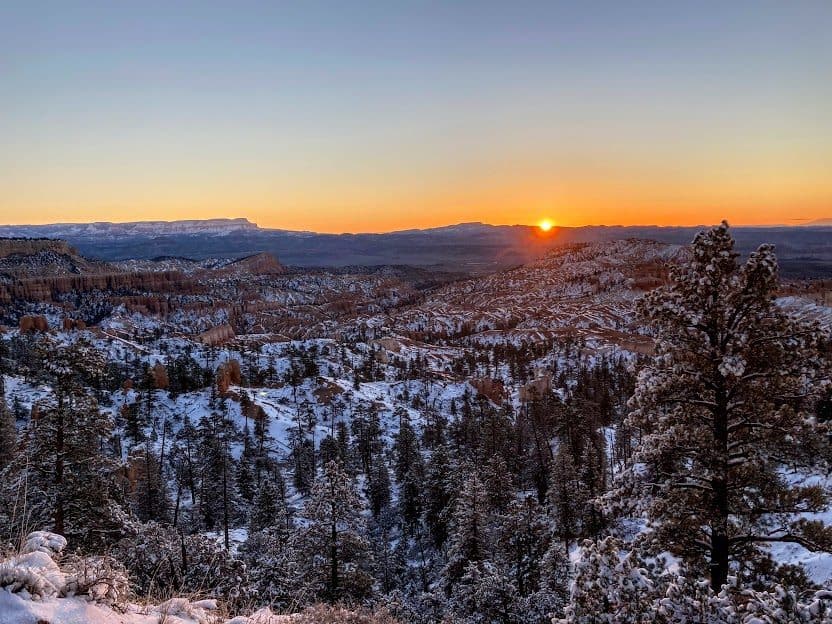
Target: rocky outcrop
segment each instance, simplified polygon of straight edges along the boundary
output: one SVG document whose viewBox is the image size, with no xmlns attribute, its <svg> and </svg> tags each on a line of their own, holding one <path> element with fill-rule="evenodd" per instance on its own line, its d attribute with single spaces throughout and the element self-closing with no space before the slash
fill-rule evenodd
<svg viewBox="0 0 832 624">
<path fill-rule="evenodd" d="M 272 254 L 266 253 L 261 253 L 239 259 L 229 264 L 218 272 L 219 273 L 262 275 L 277 275 L 285 273 L 286 269 Z"/>
<path fill-rule="evenodd" d="M 231 385 L 240 385 L 241 381 L 241 370 L 239 361 L 232 359 L 218 367 L 216 374 L 216 384 L 218 392 L 222 395 L 225 395 Z"/>
<path fill-rule="evenodd" d="M 182 273 L 174 271 L 152 273 L 108 273 L 35 277 L 15 280 L 0 287 L 0 303 L 9 303 L 16 300 L 43 302 L 52 301 L 59 295 L 74 292 L 86 292 L 96 290 L 115 292 L 179 292 L 182 286 L 186 286 L 190 283 Z"/>
<path fill-rule="evenodd" d="M 45 332 L 49 330 L 48 322 L 44 316 L 31 316 L 27 315 L 21 317 L 19 324 L 20 333 L 41 332 Z"/>
<path fill-rule="evenodd" d="M 209 346 L 216 346 L 234 339 L 235 337 L 235 333 L 232 327 L 228 323 L 213 327 L 201 333 L 196 337 L 196 341 Z"/>
<path fill-rule="evenodd" d="M 505 386 L 501 380 L 490 378 L 475 378 L 469 382 L 476 390 L 480 394 L 486 397 L 495 404 L 501 404 L 506 396 Z"/>
<path fill-rule="evenodd" d="M 156 362 L 152 368 L 151 373 L 155 388 L 161 390 L 166 390 L 169 386 L 169 379 L 166 367 L 160 362 Z"/>
<path fill-rule="evenodd" d="M 542 397 L 552 391 L 552 378 L 550 374 L 546 373 L 540 375 L 535 379 L 522 386 L 519 391 L 519 399 L 523 402 L 531 401 Z"/>
<path fill-rule="evenodd" d="M 33 255 L 45 251 L 50 251 L 59 254 L 73 256 L 78 256 L 78 252 L 64 240 L 50 239 L 6 238 L 0 238 L 0 258 L 5 258 L 16 254 L 25 255 Z"/>
<path fill-rule="evenodd" d="M 69 317 L 65 317 L 63 320 L 63 327 L 64 331 L 78 330 L 82 330 L 86 329 L 86 324 L 83 320 L 77 319 L 73 319 Z"/>
</svg>

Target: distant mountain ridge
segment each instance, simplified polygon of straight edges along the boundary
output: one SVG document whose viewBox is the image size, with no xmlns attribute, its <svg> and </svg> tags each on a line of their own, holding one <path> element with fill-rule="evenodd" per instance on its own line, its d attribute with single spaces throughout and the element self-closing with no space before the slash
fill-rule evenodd
<svg viewBox="0 0 832 624">
<path fill-rule="evenodd" d="M 427 229 L 415 229 L 384 233 L 333 234 L 261 228 L 244 218 L 195 221 L 31 225 L 25 226 L 0 226 L 0 237 L 60 238 L 67 241 L 86 257 L 109 261 L 157 258 L 167 256 L 201 260 L 209 258 L 239 258 L 269 252 L 287 266 L 322 267 L 405 265 L 455 272 L 480 274 L 532 262 L 551 249 L 565 244 L 629 239 L 648 239 L 671 244 L 688 244 L 703 227 L 615 226 L 558 227 L 545 234 L 534 226 L 467 223 Z M 814 222 L 813 226 L 732 227 L 739 252 L 746 255 L 763 243 L 775 244 L 784 275 L 807 277 L 832 277 L 832 226 Z"/>
<path fill-rule="evenodd" d="M 80 237 L 97 236 L 127 237 L 134 236 L 151 236 L 211 234 L 220 235 L 233 232 L 257 230 L 258 226 L 245 218 L 223 218 L 221 219 L 162 221 L 110 222 L 71 223 L 61 223 L 38 225 L 16 225 L 0 226 L 0 235 L 4 237 L 43 237 L 69 240 Z"/>
</svg>

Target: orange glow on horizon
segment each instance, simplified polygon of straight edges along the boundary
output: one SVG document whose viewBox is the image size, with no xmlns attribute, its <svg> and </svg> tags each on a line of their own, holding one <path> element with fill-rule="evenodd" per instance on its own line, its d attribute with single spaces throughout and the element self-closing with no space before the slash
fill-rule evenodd
<svg viewBox="0 0 832 624">
<path fill-rule="evenodd" d="M 558 214 L 553 228 L 593 225 L 625 225 L 694 226 L 718 223 L 725 218 L 733 225 L 795 225 L 832 216 L 832 182 L 821 167 L 750 167 L 747 172 L 684 167 L 663 170 L 642 164 L 619 165 L 595 163 L 592 167 L 566 161 L 550 166 L 520 161 L 509 165 L 471 166 L 448 175 L 438 171 L 409 169 L 403 164 L 384 177 L 372 172 L 324 168 L 293 171 L 276 178 L 219 165 L 206 171 L 171 165 L 163 174 L 155 175 L 147 168 L 111 164 L 112 170 L 81 171 L 46 165 L 38 175 L 19 175 L 0 187 L 0 224 L 111 221 L 115 222 L 245 217 L 261 227 L 329 233 L 387 232 L 396 230 L 437 227 L 464 222 L 482 222 L 497 225 L 539 225 L 543 215 Z"/>
<path fill-rule="evenodd" d="M 798 225 L 812 220 L 832 217 L 832 183 L 815 172 L 805 171 L 789 175 L 719 179 L 715 176 L 687 179 L 685 175 L 654 177 L 646 174 L 627 176 L 617 171 L 568 171 L 550 173 L 532 169 L 528 171 L 505 171 L 488 179 L 476 172 L 453 179 L 439 179 L 420 187 L 406 177 L 395 181 L 334 176 L 326 186 L 306 179 L 273 181 L 218 174 L 213 180 L 201 175 L 156 180 L 131 172 L 118 179 L 101 177 L 84 184 L 60 175 L 48 175 L 49 184 L 35 185 L 36 180 L 14 179 L 0 190 L 0 224 L 38 224 L 64 222 L 175 220 L 244 217 L 264 228 L 338 233 L 380 232 L 438 227 L 464 222 L 481 222 L 496 225 L 530 224 L 544 233 L 542 217 L 558 206 L 557 220 L 550 218 L 549 234 L 558 228 L 592 225 L 624 225 L 692 226 L 714 224 L 726 219 L 733 225 Z"/>
<path fill-rule="evenodd" d="M 544 232 L 548 232 L 554 227 L 554 223 L 551 219 L 545 218 L 538 223 L 538 227 Z"/>
</svg>

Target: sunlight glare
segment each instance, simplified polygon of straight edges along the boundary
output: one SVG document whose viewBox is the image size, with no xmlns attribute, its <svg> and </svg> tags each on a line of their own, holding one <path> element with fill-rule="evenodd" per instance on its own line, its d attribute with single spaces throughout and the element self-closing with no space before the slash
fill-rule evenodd
<svg viewBox="0 0 832 624">
<path fill-rule="evenodd" d="M 544 219 L 539 222 L 538 226 L 543 232 L 547 232 L 551 230 L 554 225 L 553 221 L 549 219 Z"/>
</svg>

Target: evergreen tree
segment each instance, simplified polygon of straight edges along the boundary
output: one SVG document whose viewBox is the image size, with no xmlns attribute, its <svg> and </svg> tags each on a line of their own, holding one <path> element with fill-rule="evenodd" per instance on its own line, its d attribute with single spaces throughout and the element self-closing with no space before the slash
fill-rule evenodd
<svg viewBox="0 0 832 624">
<path fill-rule="evenodd" d="M 129 458 L 129 469 L 133 476 L 133 483 L 131 495 L 132 508 L 139 519 L 143 521 L 165 521 L 169 519 L 170 502 L 167 483 L 162 474 L 159 458 L 147 442 L 140 446 L 134 447 Z"/>
<path fill-rule="evenodd" d="M 435 548 L 441 548 L 448 538 L 449 526 L 453 509 L 454 496 L 453 469 L 447 448 L 443 445 L 439 445 L 432 453 L 428 464 L 425 485 L 425 521 L 427 525 L 431 540 Z"/>
<path fill-rule="evenodd" d="M 798 485 L 783 478 L 782 469 L 805 470 L 824 458 L 817 445 L 825 440 L 825 431 L 812 416 L 812 401 L 829 366 L 822 354 L 823 334 L 816 326 L 795 321 L 779 309 L 774 300 L 778 286 L 776 257 L 771 246 L 763 245 L 741 267 L 726 223 L 697 235 L 689 264 L 671 270 L 671 284 L 647 295 L 638 306 L 658 335 L 655 358 L 640 374 L 628 422 L 644 436 L 634 462 L 643 468 L 629 471 L 630 482 L 648 488 L 647 511 L 661 542 L 693 566 L 707 564 L 715 590 L 727 582 L 731 561 L 751 565 L 759 545 L 793 541 L 811 550 L 832 549 L 832 534 L 820 525 L 799 520 L 799 513 L 825 510 L 829 495 L 820 485 Z"/>
<path fill-rule="evenodd" d="M 513 502 L 499 521 L 497 544 L 499 555 L 499 561 L 506 572 L 512 579 L 515 587 L 520 596 L 526 596 L 537 591 L 540 586 L 540 568 L 550 540 L 551 529 L 543 510 L 533 497 L 529 496 L 522 501 Z"/>
<path fill-rule="evenodd" d="M 199 468 L 200 476 L 200 486 L 199 507 L 204 528 L 211 530 L 222 527 L 226 549 L 230 547 L 229 530 L 232 519 L 232 510 L 236 502 L 236 493 L 233 480 L 235 469 L 235 461 L 232 455 L 230 446 L 235 433 L 232 421 L 219 413 L 213 413 L 200 419 L 198 431 L 200 462 Z"/>
<path fill-rule="evenodd" d="M 512 476 L 505 461 L 502 456 L 495 454 L 490 457 L 483 470 L 483 481 L 488 493 L 489 503 L 492 509 L 497 512 L 501 512 L 505 511 L 514 498 L 516 489 L 512 480 Z"/>
<path fill-rule="evenodd" d="M 285 531 L 286 525 L 285 509 L 282 503 L 279 499 L 278 493 L 274 485 L 270 479 L 265 479 L 261 485 L 255 497 L 251 512 L 250 525 L 250 532 L 260 531 L 272 527 Z"/>
<path fill-rule="evenodd" d="M 519 610 L 517 589 L 511 578 L 506 575 L 491 561 L 472 561 L 466 567 L 463 574 L 455 586 L 448 605 L 456 617 L 454 621 L 463 624 L 521 624 L 529 621 L 527 615 Z"/>
<path fill-rule="evenodd" d="M 367 481 L 366 490 L 366 494 L 373 517 L 378 520 L 383 510 L 387 508 L 391 499 L 391 487 L 389 471 L 383 459 L 379 458 L 373 461 L 373 467 Z"/>
<path fill-rule="evenodd" d="M 552 464 L 549 480 L 550 484 L 547 496 L 547 500 L 550 514 L 555 522 L 555 531 L 567 548 L 582 532 L 582 520 L 590 501 L 589 495 L 586 487 L 580 478 L 572 457 L 572 452 L 566 444 L 562 444 L 559 449 Z"/>
<path fill-rule="evenodd" d="M 0 372 L 0 471 L 2 471 L 7 465 L 11 463 L 17 452 L 17 437 L 15 417 L 14 413 L 7 406 L 5 392 L 5 381 L 4 376 Z"/>
<path fill-rule="evenodd" d="M 372 560 L 363 519 L 361 502 L 351 478 L 340 464 L 331 460 L 324 468 L 320 476 L 315 482 L 302 514 L 308 522 L 293 535 L 293 549 L 297 555 L 305 590 L 333 602 L 362 600 L 371 594 L 373 582 L 369 569 Z"/>
<path fill-rule="evenodd" d="M 26 510 L 26 516 L 18 515 L 14 520 L 19 528 L 30 526 L 49 527 L 55 532 L 64 535 L 72 543 L 83 548 L 93 548 L 112 543 L 122 535 L 125 522 L 122 492 L 116 481 L 119 465 L 113 455 L 112 442 L 112 421 L 100 411 L 96 400 L 86 392 L 85 387 L 95 385 L 94 381 L 103 369 L 103 355 L 83 341 L 66 346 L 54 344 L 51 339 L 45 338 L 38 344 L 39 371 L 53 387 L 53 394 L 37 404 L 25 436 L 26 451 L 17 455 L 8 469 L 4 498 L 15 509 Z"/>
<path fill-rule="evenodd" d="M 243 449 L 238 462 L 235 476 L 236 488 L 239 495 L 242 501 L 245 505 L 251 505 L 255 497 L 255 467 L 257 456 L 247 427 L 243 433 Z"/>
<path fill-rule="evenodd" d="M 465 482 L 455 506 L 447 562 L 443 572 L 443 577 L 447 592 L 461 578 L 470 563 L 483 561 L 489 557 L 490 541 L 490 530 L 488 512 L 488 496 L 484 486 L 475 473 L 471 473 Z"/>
<path fill-rule="evenodd" d="M 37 420 L 30 423 L 24 457 L 19 457 L 28 489 L 27 509 L 30 515 L 24 519 L 31 526 L 51 527 L 53 531 L 66 537 L 72 543 L 87 549 L 113 543 L 121 537 L 126 517 L 123 509 L 121 491 L 116 482 L 118 466 L 109 449 L 111 426 L 110 419 L 100 411 L 94 399 L 83 394 L 63 393 L 60 399 L 54 396 L 39 404 Z"/>
<path fill-rule="evenodd" d="M 559 614 L 568 600 L 570 575 L 569 554 L 560 541 L 553 538 L 548 541 L 549 546 L 540 562 L 538 572 L 539 577 L 537 591 L 529 595 L 525 602 L 530 617 L 545 618 L 550 621 L 553 614 Z"/>
<path fill-rule="evenodd" d="M 296 490 L 303 494 L 308 494 L 315 478 L 315 450 L 311 441 L 306 438 L 304 434 L 298 434 L 295 429 L 290 433 L 291 455 L 293 466 L 293 484 Z"/>
</svg>

